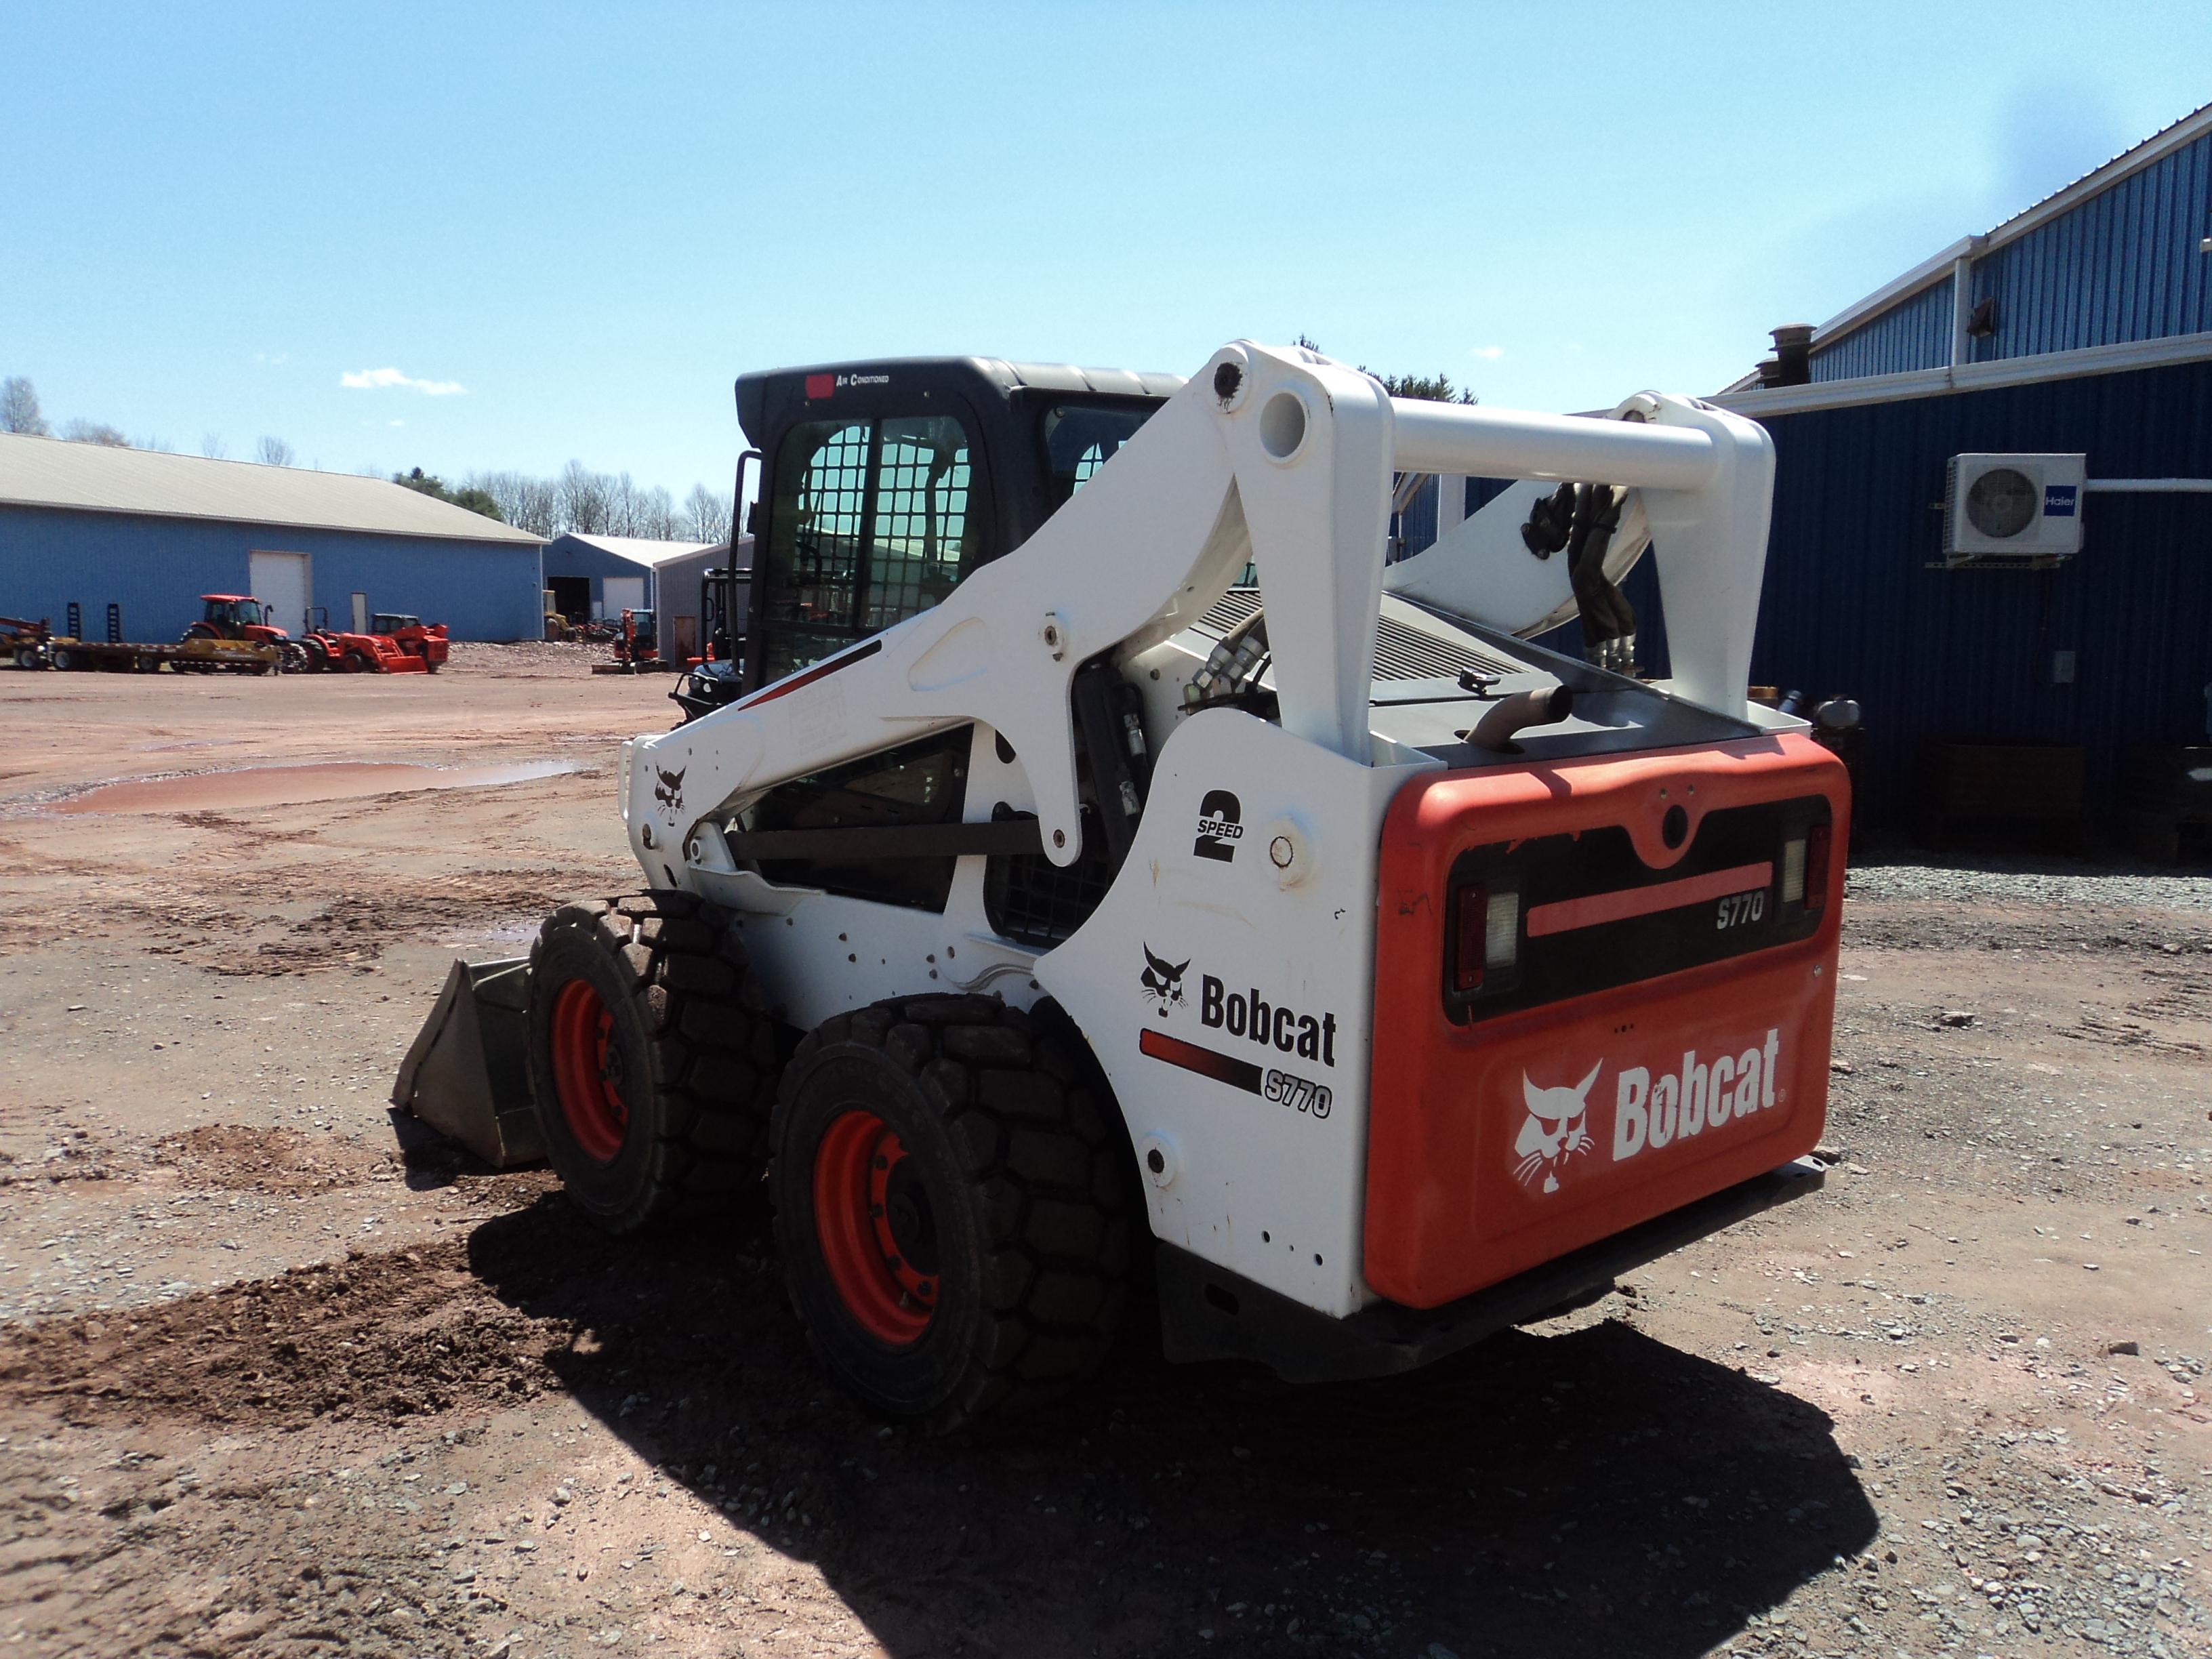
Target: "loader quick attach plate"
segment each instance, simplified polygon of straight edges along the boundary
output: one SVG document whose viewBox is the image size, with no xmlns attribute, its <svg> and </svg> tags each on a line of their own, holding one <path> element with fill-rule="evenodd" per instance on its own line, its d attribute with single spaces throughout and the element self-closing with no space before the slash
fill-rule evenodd
<svg viewBox="0 0 2212 1659">
<path fill-rule="evenodd" d="M 529 958 L 524 957 L 480 963 L 455 961 L 434 1006 L 404 1057 L 396 1079 L 391 1103 L 466 1147 L 496 1169 L 540 1160 L 545 1155 L 532 1104 L 527 1068 Z"/>
</svg>

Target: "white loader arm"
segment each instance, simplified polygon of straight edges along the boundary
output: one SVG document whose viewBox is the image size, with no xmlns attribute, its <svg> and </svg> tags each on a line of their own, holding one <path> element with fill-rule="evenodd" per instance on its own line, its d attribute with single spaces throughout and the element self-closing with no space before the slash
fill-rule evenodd
<svg viewBox="0 0 2212 1659">
<path fill-rule="evenodd" d="M 1372 668 L 1394 470 L 1603 480 L 1645 488 L 1656 536 L 1721 549 L 1725 557 L 1686 574 L 1680 623 L 1669 623 L 1679 662 L 1705 665 L 1683 680 L 1687 695 L 1723 708 L 1729 684 L 1741 707 L 1764 545 L 1771 459 L 1761 430 L 1731 416 L 1668 399 L 1656 423 L 1644 426 L 1391 400 L 1372 378 L 1310 352 L 1238 343 L 1225 346 L 1019 549 L 977 571 L 936 607 L 671 733 L 637 739 L 626 749 L 624 802 L 634 849 L 648 872 L 675 885 L 681 863 L 729 867 L 720 836 L 693 836 L 702 820 L 730 812 L 771 786 L 969 720 L 988 724 L 1014 746 L 1032 790 L 1046 856 L 1064 867 L 1079 857 L 1081 833 L 1069 681 L 1084 663 L 1106 651 L 1138 651 L 1191 625 L 1226 592 L 1249 558 L 1257 562 L 1283 729 L 1362 764 L 1368 763 Z"/>
<path fill-rule="evenodd" d="M 1649 542 L 1657 558 L 1675 695 L 1729 715 L 1742 711 L 1767 544 L 1773 469 L 1772 445 L 1764 428 L 1701 402 L 1646 392 L 1627 399 L 1606 418 L 1503 415 L 1533 440 L 1540 425 L 1552 436 L 1540 450 L 1501 443 L 1492 453 L 1522 463 L 1482 471 L 1407 463 L 1444 459 L 1442 448 L 1399 446 L 1401 468 L 1474 476 L 1632 485 L 1605 563 L 1609 579 L 1624 575 Z M 1517 489 L 1498 497 L 1429 548 L 1385 572 L 1385 590 L 1514 633 L 1538 632 L 1575 614 L 1565 560 L 1539 561 L 1520 543 L 1518 527 L 1535 492 Z M 1639 455 L 1605 448 L 1599 434 L 1638 430 L 1670 446 Z M 1417 404 L 1431 422 L 1468 427 L 1493 411 Z M 1667 466 L 1648 466 L 1662 453 L 1671 457 Z"/>
</svg>

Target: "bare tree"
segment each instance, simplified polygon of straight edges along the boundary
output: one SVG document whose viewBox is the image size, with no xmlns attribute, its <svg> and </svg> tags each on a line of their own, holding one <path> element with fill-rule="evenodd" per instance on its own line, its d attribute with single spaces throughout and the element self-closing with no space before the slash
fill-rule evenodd
<svg viewBox="0 0 2212 1659">
<path fill-rule="evenodd" d="M 602 475 L 591 472 L 578 461 L 571 459 L 556 483 L 562 528 L 583 534 L 610 533 L 610 481 Z"/>
<path fill-rule="evenodd" d="M 32 381 L 23 377 L 10 377 L 0 381 L 0 432 L 26 435 L 51 436 L 51 429 L 41 413 L 39 399 Z"/>
<path fill-rule="evenodd" d="M 526 477 L 520 479 L 514 514 L 509 514 L 501 507 L 507 522 L 550 538 L 558 531 L 559 495 L 554 480 Z"/>
<path fill-rule="evenodd" d="M 295 451 L 289 442 L 278 437 L 263 435 L 257 445 L 256 459 L 263 465 L 289 468 L 295 462 Z"/>
<path fill-rule="evenodd" d="M 664 487 L 655 486 L 642 495 L 640 511 L 643 533 L 655 539 L 675 540 L 679 533 L 677 509 L 670 492 Z"/>
<path fill-rule="evenodd" d="M 504 522 L 549 538 L 562 529 L 562 509 L 560 483 L 512 471 L 473 473 L 464 480 L 464 489 L 481 490 L 493 500 Z"/>
<path fill-rule="evenodd" d="M 729 536 L 733 514 L 730 499 L 702 483 L 696 484 L 684 503 L 682 523 L 684 538 L 696 542 L 717 544 Z"/>
<path fill-rule="evenodd" d="M 128 441 L 121 431 L 112 426 L 77 417 L 66 424 L 61 434 L 65 441 L 111 447 L 130 447 Z"/>
<path fill-rule="evenodd" d="M 176 453 L 175 445 L 165 437 L 150 434 L 131 440 L 130 447 L 143 452 L 167 453 Z"/>
<path fill-rule="evenodd" d="M 609 512 L 608 532 L 612 534 L 627 537 L 636 537 L 643 533 L 638 523 L 640 502 L 637 489 L 630 474 L 625 471 L 608 481 Z"/>
<path fill-rule="evenodd" d="M 200 451 L 203 456 L 210 459 L 226 459 L 228 455 L 227 445 L 220 434 L 211 432 L 204 434 L 200 443 Z"/>
<path fill-rule="evenodd" d="M 463 489 L 479 490 L 492 499 L 503 521 L 548 538 L 563 532 L 672 540 L 690 533 L 692 520 L 689 507 L 679 510 L 666 488 L 641 486 L 631 474 L 599 474 L 573 459 L 556 478 L 543 478 L 513 471 L 478 471 L 463 480 Z"/>
</svg>

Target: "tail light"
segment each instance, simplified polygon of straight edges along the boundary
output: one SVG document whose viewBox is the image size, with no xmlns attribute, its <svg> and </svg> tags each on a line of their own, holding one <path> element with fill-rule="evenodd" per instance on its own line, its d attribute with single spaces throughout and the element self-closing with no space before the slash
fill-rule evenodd
<svg viewBox="0 0 2212 1659">
<path fill-rule="evenodd" d="M 1832 827 L 1824 823 L 1808 826 L 1802 835 L 1791 837 L 1783 845 L 1779 888 L 1779 901 L 1784 904 L 1802 904 L 1805 911 L 1814 914 L 1825 909 Z"/>
<path fill-rule="evenodd" d="M 1454 987 L 1460 994 L 1473 991 L 1481 985 L 1484 969 L 1486 923 L 1488 896 L 1486 887 L 1478 884 L 1461 888 L 1457 894 L 1454 961 Z"/>
<path fill-rule="evenodd" d="M 1516 963 L 1519 945 L 1520 896 L 1516 890 L 1492 890 L 1480 883 L 1457 889 L 1452 965 L 1454 989 L 1463 994 L 1480 988 L 1488 972 L 1511 969 Z"/>
<path fill-rule="evenodd" d="M 1832 826 L 1823 823 L 1811 826 L 1808 830 L 1804 851 L 1803 896 L 1805 909 L 1815 912 L 1824 909 L 1828 884 L 1828 872 Z"/>
</svg>

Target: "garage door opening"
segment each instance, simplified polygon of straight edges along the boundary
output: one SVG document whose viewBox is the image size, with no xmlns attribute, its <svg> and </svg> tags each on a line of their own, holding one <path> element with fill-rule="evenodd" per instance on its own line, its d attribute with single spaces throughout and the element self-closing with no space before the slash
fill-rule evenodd
<svg viewBox="0 0 2212 1659">
<path fill-rule="evenodd" d="M 553 608 L 573 625 L 590 619 L 591 583 L 587 576 L 556 576 L 548 579 L 548 586 L 553 595 Z"/>
</svg>

